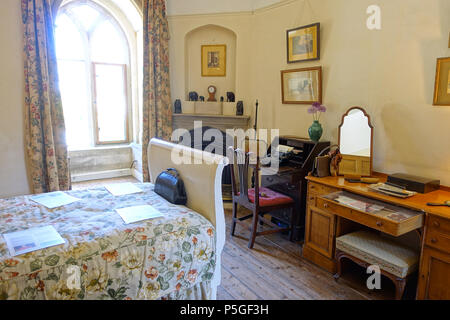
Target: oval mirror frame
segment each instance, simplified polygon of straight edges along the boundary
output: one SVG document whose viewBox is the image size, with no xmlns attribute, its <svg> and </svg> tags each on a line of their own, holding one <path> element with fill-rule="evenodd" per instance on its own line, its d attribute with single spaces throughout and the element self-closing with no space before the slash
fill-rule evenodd
<svg viewBox="0 0 450 320">
<path fill-rule="evenodd" d="M 354 174 L 364 176 L 368 176 L 372 175 L 373 169 L 373 126 L 371 123 L 370 117 L 368 114 L 362 107 L 358 106 L 354 106 L 350 108 L 343 115 L 339 126 L 338 145 L 341 150 L 341 130 L 344 124 L 345 117 L 349 115 L 350 115 L 351 111 L 356 110 L 361 110 L 364 115 L 367 119 L 369 128 L 370 128 L 370 161 L 370 169 L 368 173 L 369 174 L 363 174 L 356 172 L 349 172 L 341 168 L 346 156 L 347 155 L 343 154 L 343 158 L 340 165 L 339 166 L 338 174 L 340 175 L 349 174 Z"/>
</svg>

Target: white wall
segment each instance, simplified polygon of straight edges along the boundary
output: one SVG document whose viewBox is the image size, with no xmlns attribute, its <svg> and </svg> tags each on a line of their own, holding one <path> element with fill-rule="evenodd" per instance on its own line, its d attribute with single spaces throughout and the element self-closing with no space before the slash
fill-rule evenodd
<svg viewBox="0 0 450 320">
<path fill-rule="evenodd" d="M 199 14 L 233 12 L 250 11 L 282 1 L 283 0 L 167 0 L 167 15 L 174 15 Z"/>
<path fill-rule="evenodd" d="M 255 99 L 260 101 L 259 128 L 279 128 L 281 134 L 307 137 L 307 130 L 313 119 L 307 112 L 307 105 L 282 105 L 280 70 L 323 66 L 323 103 L 329 108 L 321 121 L 325 130 L 323 138 L 336 143 L 338 139 L 338 127 L 343 113 L 352 106 L 361 106 L 369 113 L 374 129 L 374 170 L 387 173 L 401 172 L 441 179 L 443 185 L 450 185 L 450 107 L 435 107 L 432 102 L 437 57 L 450 57 L 448 42 L 450 26 L 450 0 L 378 0 L 382 13 L 382 31 L 369 31 L 366 26 L 366 8 L 374 2 L 370 0 L 311 0 L 289 1 L 252 12 L 169 17 L 171 32 L 170 50 L 172 94 L 174 99 L 184 92 L 184 62 L 182 49 L 184 34 L 196 27 L 213 23 L 229 28 L 237 34 L 236 92 L 245 97 L 245 107 L 253 109 Z M 321 22 L 321 60 L 290 64 L 286 63 L 286 30 L 315 22 Z"/>
<path fill-rule="evenodd" d="M 0 0 L 0 41 L 1 45 L 0 54 L 0 197 L 5 197 L 14 195 L 25 194 L 30 192 L 26 173 L 24 139 L 24 118 L 23 111 L 24 99 L 23 90 L 24 84 L 23 73 L 22 50 L 23 45 L 22 38 L 21 7 L 20 1 L 14 0 Z"/>
</svg>

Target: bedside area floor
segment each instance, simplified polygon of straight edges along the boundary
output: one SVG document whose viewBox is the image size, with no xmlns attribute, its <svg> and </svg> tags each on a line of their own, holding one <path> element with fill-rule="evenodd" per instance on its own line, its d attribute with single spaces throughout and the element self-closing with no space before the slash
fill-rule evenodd
<svg viewBox="0 0 450 320">
<path fill-rule="evenodd" d="M 253 250 L 247 248 L 249 232 L 237 224 L 234 238 L 230 236 L 231 210 L 225 208 L 225 216 L 227 223 L 227 239 L 222 257 L 222 283 L 218 290 L 218 300 L 277 300 L 281 299 L 302 300 L 385 300 L 394 298 L 394 286 L 389 280 L 383 277 L 381 284 L 382 290 L 376 290 L 372 291 L 366 288 L 366 281 L 368 276 L 363 269 L 349 262 L 346 266 L 343 277 L 336 282 L 331 274 L 312 264 L 301 256 L 301 243 L 293 243 L 288 240 L 288 236 L 280 233 L 257 237 Z M 105 179 L 73 183 L 72 188 L 77 189 L 96 187 L 109 183 L 140 182 L 131 176 L 111 179 Z M 413 283 L 406 288 L 405 299 L 413 299 L 415 295 L 415 284 Z"/>
</svg>

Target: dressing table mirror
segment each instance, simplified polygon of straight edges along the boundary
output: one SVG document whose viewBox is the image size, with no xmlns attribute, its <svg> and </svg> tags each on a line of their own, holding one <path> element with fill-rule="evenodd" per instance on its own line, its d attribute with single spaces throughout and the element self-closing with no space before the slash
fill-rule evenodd
<svg viewBox="0 0 450 320">
<path fill-rule="evenodd" d="M 339 127 L 339 146 L 342 156 L 342 160 L 339 165 L 339 175 L 350 175 L 371 176 L 372 172 L 373 142 L 373 127 L 371 124 L 369 116 L 363 108 L 359 107 L 352 107 L 343 115 L 341 123 Z"/>
</svg>

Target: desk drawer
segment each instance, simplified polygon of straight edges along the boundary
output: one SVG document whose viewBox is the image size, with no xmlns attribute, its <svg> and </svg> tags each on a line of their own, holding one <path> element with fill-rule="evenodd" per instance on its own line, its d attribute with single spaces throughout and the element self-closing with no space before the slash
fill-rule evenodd
<svg viewBox="0 0 450 320">
<path fill-rule="evenodd" d="M 339 191 L 339 189 L 338 189 L 324 185 L 309 181 L 308 184 L 308 195 L 309 193 L 313 193 L 316 195 L 321 195 L 328 194 Z"/>
<path fill-rule="evenodd" d="M 433 229 L 428 229 L 426 233 L 425 240 L 425 244 L 431 247 L 438 249 L 447 253 L 450 253 L 450 235 L 441 233 Z"/>
<path fill-rule="evenodd" d="M 374 217 L 367 214 L 329 201 L 322 198 L 317 198 L 317 207 L 328 212 L 350 220 L 369 227 L 389 234 L 396 235 L 398 231 L 396 225 L 390 221 L 387 221 L 381 218 Z"/>
<path fill-rule="evenodd" d="M 450 221 L 442 218 L 431 215 L 430 214 L 427 225 L 428 230 L 434 230 L 438 232 L 450 235 Z"/>
<path fill-rule="evenodd" d="M 318 208 L 330 213 L 383 232 L 395 236 L 399 236 L 414 230 L 423 226 L 423 214 L 421 213 L 402 208 L 398 208 L 385 203 L 351 194 L 346 192 L 339 192 L 317 198 L 316 203 Z M 367 206 L 365 211 L 340 203 L 336 202 L 339 196 L 353 199 L 356 207 L 358 201 L 364 202 Z M 381 209 L 374 209 L 376 208 L 383 208 Z"/>
</svg>

